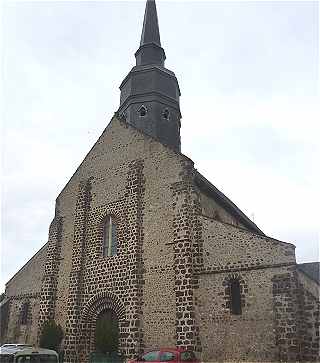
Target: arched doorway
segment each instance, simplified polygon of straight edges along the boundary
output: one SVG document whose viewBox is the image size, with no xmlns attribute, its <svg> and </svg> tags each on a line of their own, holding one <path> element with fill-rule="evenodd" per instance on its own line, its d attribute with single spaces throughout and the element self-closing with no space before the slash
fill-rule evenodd
<svg viewBox="0 0 320 363">
<path fill-rule="evenodd" d="M 95 362 L 100 363 L 100 359 L 94 357 L 99 355 L 98 351 L 104 350 L 96 342 L 96 332 L 99 326 L 107 326 L 110 321 L 113 328 L 118 334 L 118 338 L 116 342 L 118 346 L 118 352 L 123 356 L 127 356 L 127 345 L 126 341 L 127 337 L 128 323 L 126 319 L 125 307 L 115 294 L 107 291 L 103 291 L 92 297 L 85 305 L 82 311 L 81 326 L 81 334 L 78 345 L 79 349 L 79 362 Z M 109 330 L 108 326 L 106 329 L 100 329 L 103 330 Z M 107 359 L 103 358 L 102 363 Z M 107 361 L 111 361 L 108 357 Z"/>
<path fill-rule="evenodd" d="M 110 355 L 114 355 L 118 353 L 119 345 L 119 324 L 117 316 L 115 312 L 110 309 L 106 309 L 100 313 L 97 317 L 95 331 L 95 351 L 98 353 Z"/>
</svg>

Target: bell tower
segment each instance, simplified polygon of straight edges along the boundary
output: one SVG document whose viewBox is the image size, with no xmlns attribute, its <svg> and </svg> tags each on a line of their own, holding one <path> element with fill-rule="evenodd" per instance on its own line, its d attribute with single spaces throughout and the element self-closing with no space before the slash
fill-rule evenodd
<svg viewBox="0 0 320 363">
<path fill-rule="evenodd" d="M 180 121 L 181 117 L 179 101 L 180 93 L 179 85 L 174 73 L 164 67 L 166 56 L 164 50 L 161 46 L 159 27 L 155 0 L 147 0 L 141 39 L 140 46 L 135 54 L 136 60 L 136 64 L 120 85 L 121 94 L 120 99 L 120 106 L 118 112 L 127 122 L 163 143 L 180 152 Z"/>
</svg>

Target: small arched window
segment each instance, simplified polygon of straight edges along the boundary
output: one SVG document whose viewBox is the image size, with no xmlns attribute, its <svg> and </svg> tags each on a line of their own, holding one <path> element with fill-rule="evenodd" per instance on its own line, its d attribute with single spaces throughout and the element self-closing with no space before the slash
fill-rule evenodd
<svg viewBox="0 0 320 363">
<path fill-rule="evenodd" d="M 140 117 L 145 117 L 147 113 L 147 108 L 143 105 L 139 108 L 138 112 Z"/>
<path fill-rule="evenodd" d="M 117 254 L 117 227 L 114 218 L 111 216 L 107 216 L 107 217 L 104 224 L 103 243 L 103 255 L 104 257 L 108 257 L 113 256 Z"/>
<path fill-rule="evenodd" d="M 234 278 L 229 281 L 230 297 L 230 310 L 232 314 L 237 315 L 241 315 L 242 311 L 241 306 L 241 291 L 239 279 Z"/>
<path fill-rule="evenodd" d="M 21 312 L 21 323 L 22 325 L 26 325 L 28 321 L 29 309 L 29 304 L 30 303 L 26 302 L 22 305 Z"/>
<path fill-rule="evenodd" d="M 163 112 L 162 114 L 164 119 L 169 120 L 170 113 L 168 109 L 166 108 Z"/>
</svg>

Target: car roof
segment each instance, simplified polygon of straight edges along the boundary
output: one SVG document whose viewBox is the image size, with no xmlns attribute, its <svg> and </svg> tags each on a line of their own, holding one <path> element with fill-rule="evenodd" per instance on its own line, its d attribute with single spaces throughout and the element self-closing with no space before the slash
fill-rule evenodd
<svg viewBox="0 0 320 363">
<path fill-rule="evenodd" d="M 40 348 L 31 347 L 29 348 L 28 348 L 17 350 L 16 355 L 17 356 L 25 354 L 40 354 L 53 355 L 57 356 L 58 355 L 56 351 L 48 349 Z"/>
<path fill-rule="evenodd" d="M 40 348 L 36 348 L 31 346 L 21 349 L 21 347 L 15 347 L 11 348 L 3 347 L 0 350 L 0 354 L 3 355 L 12 355 L 16 356 L 25 355 L 39 354 L 52 355 L 58 356 L 57 352 L 53 350 L 46 349 Z"/>
<path fill-rule="evenodd" d="M 26 344 L 18 343 L 20 344 L 12 343 L 7 343 L 5 344 L 4 344 L 0 347 L 3 348 L 9 348 L 24 347 L 32 347 L 32 345 L 30 344 Z"/>
</svg>

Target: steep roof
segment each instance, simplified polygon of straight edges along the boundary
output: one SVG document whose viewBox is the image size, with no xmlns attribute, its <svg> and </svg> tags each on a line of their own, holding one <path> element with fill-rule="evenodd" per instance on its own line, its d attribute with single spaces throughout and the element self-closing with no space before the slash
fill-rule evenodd
<svg viewBox="0 0 320 363">
<path fill-rule="evenodd" d="M 7 288 L 7 286 L 8 284 L 21 273 L 34 261 L 36 257 L 48 247 L 48 242 L 46 242 L 29 260 L 9 279 L 5 284 Z"/>
<path fill-rule="evenodd" d="M 250 230 L 260 235 L 265 235 L 257 226 L 254 222 L 249 219 L 234 203 L 219 190 L 211 183 L 201 174 L 198 171 L 195 176 L 195 180 L 196 184 L 200 189 L 211 197 L 215 200 L 221 205 L 232 215 L 238 218 L 240 222 Z"/>
<path fill-rule="evenodd" d="M 310 278 L 320 285 L 320 262 L 313 262 L 309 263 L 306 263 L 298 264 L 298 269 L 304 273 Z"/>
</svg>

